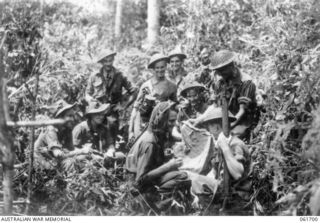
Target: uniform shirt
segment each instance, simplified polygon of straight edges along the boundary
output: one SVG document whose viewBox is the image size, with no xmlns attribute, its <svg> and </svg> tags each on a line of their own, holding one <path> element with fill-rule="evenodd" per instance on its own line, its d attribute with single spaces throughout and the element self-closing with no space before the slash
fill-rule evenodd
<svg viewBox="0 0 320 223">
<path fill-rule="evenodd" d="M 72 138 L 71 129 L 70 131 L 66 130 L 62 131 L 59 131 L 59 129 L 53 126 L 48 126 L 39 136 L 36 141 L 34 146 L 35 164 L 36 165 L 42 168 L 47 169 L 53 169 L 55 168 L 57 164 L 52 152 L 53 152 L 53 149 L 58 149 L 66 151 L 70 151 L 73 150 Z"/>
<path fill-rule="evenodd" d="M 171 99 L 169 100 L 176 101 L 177 99 L 177 95 L 176 97 L 177 91 L 177 85 L 165 78 L 164 80 L 158 81 L 153 78 L 151 78 L 143 84 L 140 88 L 134 107 L 138 109 L 139 105 L 143 99 L 144 93 L 143 94 L 144 89 L 148 89 L 146 90 L 159 101 L 165 101 Z"/>
<path fill-rule="evenodd" d="M 256 107 L 256 87 L 254 83 L 250 80 L 245 80 L 241 79 L 239 73 L 239 78 L 232 79 L 227 82 L 221 79 L 214 87 L 214 91 L 218 98 L 218 106 L 221 105 L 221 91 L 222 93 L 225 86 L 227 91 L 226 93 L 226 97 L 228 104 L 229 111 L 233 114 L 236 115 L 240 108 L 240 104 L 246 105 L 246 112 L 238 124 L 238 125 L 246 123 L 247 124 L 252 122 L 253 114 Z"/>
<path fill-rule="evenodd" d="M 117 104 L 117 103 L 121 102 L 122 96 L 122 88 L 125 88 L 129 94 L 134 94 L 135 89 L 128 80 L 121 72 L 116 69 L 117 68 L 112 67 L 111 71 L 107 72 L 105 69 L 101 68 L 99 73 L 96 73 L 90 76 L 88 80 L 88 84 L 86 90 L 86 94 L 105 103 Z"/>
<path fill-rule="evenodd" d="M 41 148 L 46 147 L 50 152 L 54 148 L 62 149 L 63 148 L 69 150 L 73 150 L 72 137 L 71 131 L 66 131 L 68 130 L 63 131 L 59 131 L 57 127 L 52 126 L 48 126 L 39 136 L 35 143 L 35 151 L 37 151 Z"/>
<path fill-rule="evenodd" d="M 148 178 L 146 176 L 147 173 L 156 168 L 160 166 L 164 163 L 164 154 L 162 149 L 160 148 L 159 143 L 155 135 L 149 131 L 143 132 L 143 134 L 133 146 L 128 153 L 125 166 L 128 171 L 135 174 L 135 180 L 139 187 L 143 186 L 150 183 Z"/>
<path fill-rule="evenodd" d="M 102 125 L 100 126 L 99 127 L 97 131 L 93 131 L 90 127 L 88 121 L 84 121 L 75 126 L 75 127 L 72 132 L 74 146 L 80 148 L 85 144 L 90 143 L 92 144 L 92 148 L 98 151 L 102 152 L 106 152 L 109 146 L 114 144 L 114 142 L 110 134 L 110 132 L 108 128 Z"/>
</svg>

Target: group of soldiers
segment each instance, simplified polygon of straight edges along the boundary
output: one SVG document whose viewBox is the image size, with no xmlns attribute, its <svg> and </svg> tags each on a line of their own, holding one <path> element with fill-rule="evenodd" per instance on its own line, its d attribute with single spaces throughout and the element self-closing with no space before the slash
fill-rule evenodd
<svg viewBox="0 0 320 223">
<path fill-rule="evenodd" d="M 54 168 L 57 158 L 92 153 L 100 154 L 106 163 L 115 162 L 122 163 L 125 167 L 127 179 L 133 190 L 143 194 L 145 201 L 152 205 L 156 201 L 155 195 L 162 191 L 168 191 L 183 187 L 191 190 L 193 194 L 214 193 L 221 184 L 219 164 L 224 160 L 231 178 L 232 183 L 239 183 L 243 185 L 248 174 L 250 163 L 250 156 L 246 144 L 250 139 L 251 132 L 257 122 L 256 85 L 250 80 L 243 77 L 235 61 L 235 53 L 228 50 L 221 50 L 211 55 L 207 48 L 200 53 L 201 64 L 195 75 L 184 68 L 184 60 L 188 57 L 180 50 L 172 50 L 168 56 L 160 53 L 152 55 L 147 67 L 152 74 L 151 78 L 143 83 L 139 88 L 130 83 L 125 75 L 113 66 L 116 53 L 110 50 L 104 51 L 96 61 L 102 65 L 99 72 L 91 75 L 87 82 L 85 99 L 87 103 L 81 122 L 77 123 L 77 104 L 69 104 L 62 100 L 58 101 L 55 105 L 55 118 L 60 118 L 68 120 L 67 125 L 51 126 L 42 131 L 35 143 L 35 155 L 36 163 L 44 168 Z M 116 142 L 119 131 L 119 113 L 128 109 L 133 103 L 133 108 L 129 123 L 127 152 L 117 150 Z M 228 137 L 223 132 L 223 115 L 229 118 L 231 133 Z M 225 114 L 222 108 L 223 98 L 226 102 L 229 111 Z M 129 97 L 123 106 L 124 90 Z"/>
</svg>

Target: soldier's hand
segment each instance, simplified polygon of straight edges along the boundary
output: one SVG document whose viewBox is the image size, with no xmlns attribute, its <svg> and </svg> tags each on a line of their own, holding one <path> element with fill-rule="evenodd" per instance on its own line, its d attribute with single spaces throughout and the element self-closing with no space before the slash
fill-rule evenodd
<svg viewBox="0 0 320 223">
<path fill-rule="evenodd" d="M 236 125 L 237 124 L 235 120 L 234 123 L 233 121 L 230 125 L 231 128 L 234 128 Z"/>
<path fill-rule="evenodd" d="M 115 149 L 113 148 L 111 149 L 107 149 L 109 150 L 105 153 L 104 154 L 104 158 L 109 158 L 107 157 L 111 158 L 109 157 L 115 157 Z"/>
<path fill-rule="evenodd" d="M 89 154 L 93 152 L 91 151 L 93 151 L 91 147 L 87 146 L 88 147 L 83 147 L 85 148 L 81 149 L 81 153 L 84 154 Z"/>
<path fill-rule="evenodd" d="M 53 152 L 53 156 L 56 157 L 63 157 L 64 156 L 64 152 L 59 149 L 54 149 Z"/>
<path fill-rule="evenodd" d="M 171 159 L 168 163 L 168 165 L 170 170 L 174 170 L 182 166 L 183 162 L 182 158 L 175 158 Z"/>
<path fill-rule="evenodd" d="M 218 137 L 217 142 L 218 146 L 223 150 L 229 148 L 229 144 L 231 140 L 231 134 L 228 138 L 223 134 L 225 133 L 221 132 Z"/>
</svg>

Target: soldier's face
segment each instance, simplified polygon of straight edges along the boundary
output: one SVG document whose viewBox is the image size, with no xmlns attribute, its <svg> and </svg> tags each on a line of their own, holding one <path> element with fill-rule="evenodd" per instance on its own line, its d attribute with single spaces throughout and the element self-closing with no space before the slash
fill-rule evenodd
<svg viewBox="0 0 320 223">
<path fill-rule="evenodd" d="M 98 125 L 102 124 L 105 118 L 105 114 L 101 113 L 97 113 L 99 114 L 92 114 L 92 122 L 96 124 L 97 125 Z"/>
<path fill-rule="evenodd" d="M 175 56 L 171 58 L 170 61 L 170 65 L 172 69 L 172 70 L 176 71 L 180 69 L 182 65 L 182 62 L 178 56 Z"/>
<path fill-rule="evenodd" d="M 71 110 L 69 110 L 65 112 L 64 111 L 63 118 L 63 119 L 67 120 L 66 127 L 70 129 L 71 129 L 75 126 L 76 122 L 75 124 L 76 121 L 75 116 L 75 112 L 72 108 Z"/>
<path fill-rule="evenodd" d="M 208 122 L 207 125 L 207 130 L 213 135 L 215 139 L 218 139 L 219 134 L 222 132 L 222 128 L 221 121 L 210 121 L 212 122 Z"/>
<path fill-rule="evenodd" d="M 155 63 L 154 67 L 154 71 L 155 75 L 158 79 L 163 79 L 165 77 L 165 73 L 167 65 L 166 61 L 160 61 L 156 63 Z"/>
<path fill-rule="evenodd" d="M 188 100 L 192 106 L 195 106 L 197 102 L 198 98 L 198 94 L 196 90 L 194 89 L 190 89 L 187 93 L 186 95 Z"/>
<path fill-rule="evenodd" d="M 227 65 L 223 67 L 216 70 L 216 73 L 224 79 L 228 79 L 228 78 L 233 76 L 234 69 L 233 64 L 228 64 L 230 65 Z"/>
<path fill-rule="evenodd" d="M 114 60 L 114 56 L 108 56 L 110 57 L 106 57 L 101 60 L 101 62 L 103 66 L 104 67 L 108 69 L 110 69 L 113 65 Z"/>
</svg>

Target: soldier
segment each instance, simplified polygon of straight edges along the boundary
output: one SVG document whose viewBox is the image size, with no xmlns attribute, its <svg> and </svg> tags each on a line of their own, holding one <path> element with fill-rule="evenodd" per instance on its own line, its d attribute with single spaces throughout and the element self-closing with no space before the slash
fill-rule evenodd
<svg viewBox="0 0 320 223">
<path fill-rule="evenodd" d="M 192 82 L 194 83 L 188 83 L 184 85 L 180 93 L 180 94 L 185 100 L 181 105 L 179 110 L 178 117 L 178 122 L 180 123 L 185 120 L 190 119 L 194 119 L 196 118 L 206 110 L 208 106 L 207 105 L 204 98 L 203 92 L 205 91 L 205 87 L 197 82 Z"/>
<path fill-rule="evenodd" d="M 173 104 L 169 102 L 160 102 L 155 107 L 150 118 L 150 122 L 148 128 L 133 146 L 128 154 L 126 161 L 126 168 L 131 181 L 134 188 L 144 195 L 145 199 L 149 204 L 153 204 L 155 202 L 157 191 L 155 186 L 159 186 L 162 190 L 173 190 L 183 186 L 184 187 L 190 188 L 190 181 L 188 181 L 187 176 L 184 172 L 178 171 L 178 167 L 182 165 L 181 160 L 174 158 L 167 162 L 165 162 L 164 151 L 164 144 L 166 141 L 167 133 L 170 132 L 173 126 L 169 119 L 170 110 Z"/>
<path fill-rule="evenodd" d="M 183 64 L 184 60 L 188 57 L 186 55 L 179 50 L 174 50 L 170 52 L 168 58 L 169 58 L 170 66 L 170 68 L 172 69 L 168 70 L 167 76 L 168 80 L 169 80 L 176 84 L 178 89 L 178 95 L 179 93 L 183 84 L 184 86 L 184 79 L 187 75 L 187 71 L 184 69 Z"/>
<path fill-rule="evenodd" d="M 103 103 L 109 103 L 111 107 L 109 123 L 113 139 L 116 140 L 117 135 L 119 128 L 119 111 L 125 110 L 134 102 L 136 95 L 136 90 L 122 73 L 113 66 L 113 64 L 116 53 L 107 49 L 106 51 L 102 52 L 100 56 L 97 61 L 98 63 L 103 64 L 99 72 L 91 75 L 89 78 L 88 83 L 86 90 L 86 100 L 89 101 L 95 99 Z M 123 88 L 126 90 L 130 97 L 126 105 L 122 106 L 120 105 L 122 101 L 123 97 L 122 92 Z"/>
<path fill-rule="evenodd" d="M 130 120 L 130 123 L 134 123 L 134 121 L 139 113 L 139 107 L 143 105 L 146 95 L 149 95 L 155 98 L 156 102 L 169 100 L 176 101 L 177 86 L 166 78 L 165 75 L 169 58 L 164 55 L 160 54 L 156 54 L 151 57 L 148 68 L 153 70 L 153 77 L 141 85 L 137 99 L 134 105 Z M 133 137 L 133 132 L 131 131 L 129 138 Z M 133 129 L 132 125 L 129 129 Z"/>
<path fill-rule="evenodd" d="M 235 121 L 231 123 L 232 133 L 237 135 L 241 138 L 245 140 L 249 140 L 250 136 L 250 132 L 256 122 L 255 118 L 256 104 L 256 87 L 254 83 L 250 80 L 244 80 L 240 72 L 235 63 L 235 56 L 233 52 L 227 50 L 223 50 L 218 52 L 212 57 L 211 62 L 210 68 L 216 72 L 221 78 L 214 86 L 214 91 L 218 98 L 217 105 L 220 106 L 221 104 L 221 93 L 226 89 L 226 98 L 228 103 L 228 107 L 230 112 L 235 115 L 236 119 Z"/>
<path fill-rule="evenodd" d="M 102 104 L 97 101 L 91 101 L 87 107 L 85 117 L 86 115 L 86 120 L 80 123 L 73 129 L 72 133 L 73 139 L 73 143 L 75 147 L 80 149 L 84 147 L 88 144 L 90 144 L 90 146 L 93 150 L 97 151 L 101 154 L 103 154 L 105 158 L 110 157 L 117 157 L 115 150 L 114 141 L 111 135 L 110 129 L 104 124 L 105 117 L 108 112 L 110 112 L 110 104 Z M 118 156 L 119 157 L 124 157 L 123 153 Z"/>
<path fill-rule="evenodd" d="M 55 111 L 55 118 L 59 118 L 69 120 L 65 125 L 53 126 L 49 126 L 42 131 L 36 141 L 34 146 L 35 150 L 35 163 L 39 165 L 41 168 L 48 169 L 53 169 L 57 166 L 56 159 L 62 157 L 89 153 L 89 149 L 81 150 L 74 149 L 72 141 L 72 129 L 75 124 L 75 113 L 74 109 L 77 104 L 69 104 L 64 101 L 60 100 L 52 107 Z"/>
<path fill-rule="evenodd" d="M 213 177 L 217 179 L 220 177 L 220 181 L 223 176 L 219 176 L 221 172 L 220 173 L 219 167 L 222 163 L 224 158 L 226 162 L 228 170 L 231 176 L 231 184 L 236 190 L 240 190 L 247 193 L 250 189 L 250 183 L 247 177 L 249 172 L 250 166 L 250 155 L 247 147 L 245 143 L 235 135 L 229 136 L 228 138 L 224 135 L 222 127 L 222 110 L 219 106 L 214 108 L 211 108 L 210 112 L 206 112 L 201 115 L 202 122 L 197 127 L 206 129 L 210 133 L 212 137 L 213 142 L 212 147 L 212 152 L 209 153 L 210 157 L 202 160 L 210 160 L 213 165 Z M 196 141 L 192 142 L 192 139 L 186 139 L 187 144 L 197 148 L 197 143 L 203 143 L 199 140 L 198 136 Z M 199 182 L 191 182 L 195 188 L 202 188 L 200 178 L 196 178 Z M 231 123 L 237 119 L 229 112 L 229 119 Z M 223 153 L 219 153 L 220 150 Z"/>
<path fill-rule="evenodd" d="M 132 137 L 137 138 L 147 126 L 148 123 L 153 109 L 155 105 L 156 101 L 155 97 L 154 97 L 150 95 L 146 95 L 142 103 L 139 107 L 135 119 L 131 120 L 132 122 L 129 126 L 129 135 Z"/>
</svg>

